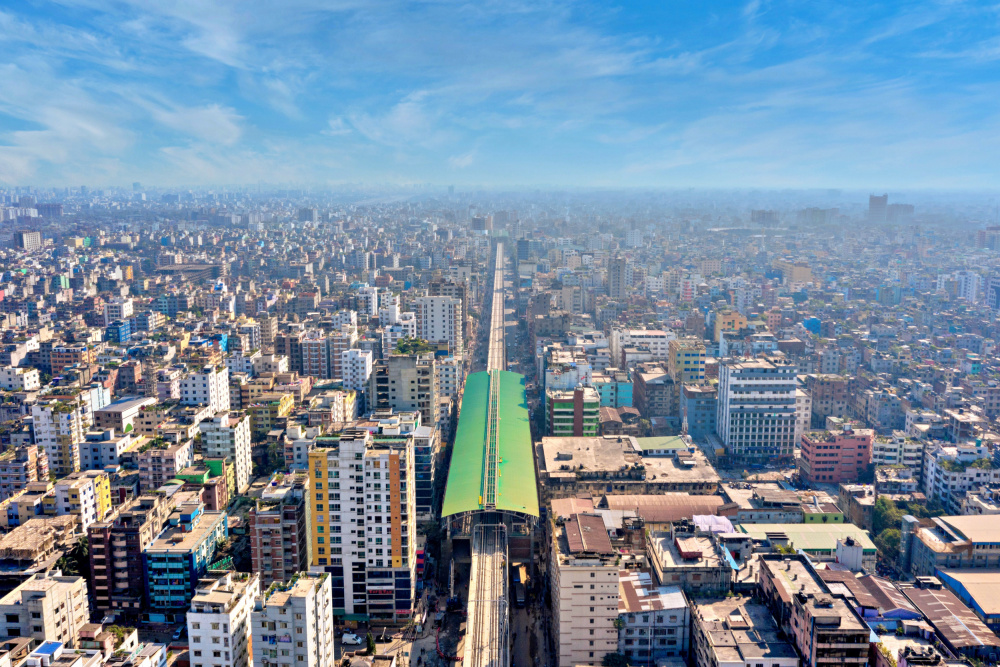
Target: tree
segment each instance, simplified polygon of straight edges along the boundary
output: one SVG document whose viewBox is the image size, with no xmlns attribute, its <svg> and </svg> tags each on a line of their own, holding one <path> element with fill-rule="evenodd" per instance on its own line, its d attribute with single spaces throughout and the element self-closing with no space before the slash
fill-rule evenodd
<svg viewBox="0 0 1000 667">
<path fill-rule="evenodd" d="M 893 528 L 898 529 L 902 522 L 902 518 L 905 513 L 897 506 L 895 502 L 883 496 L 879 496 L 876 501 L 873 510 L 873 533 L 877 535 L 881 534 L 885 530 Z"/>
<path fill-rule="evenodd" d="M 901 533 L 899 529 L 886 529 L 877 535 L 873 541 L 880 553 L 888 560 L 895 561 L 898 555 L 901 538 Z"/>
<path fill-rule="evenodd" d="M 603 667 L 629 667 L 630 663 L 629 659 L 625 654 L 615 652 L 617 653 L 608 653 L 603 656 L 602 663 Z"/>
<path fill-rule="evenodd" d="M 366 647 L 368 655 L 374 655 L 376 652 L 376 644 L 375 639 L 371 632 L 368 632 L 366 636 Z"/>
</svg>

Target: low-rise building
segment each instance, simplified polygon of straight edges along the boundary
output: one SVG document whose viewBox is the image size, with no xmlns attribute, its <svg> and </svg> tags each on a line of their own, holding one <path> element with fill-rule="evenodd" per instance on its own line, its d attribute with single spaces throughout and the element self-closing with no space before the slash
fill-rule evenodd
<svg viewBox="0 0 1000 667">
<path fill-rule="evenodd" d="M 690 596 L 722 596 L 731 589 L 733 570 L 717 544 L 709 535 L 695 534 L 693 526 L 684 521 L 673 524 L 669 532 L 650 533 L 647 543 L 647 552 L 658 582 L 663 585 L 676 586 Z"/>
<path fill-rule="evenodd" d="M 628 657 L 631 665 L 654 665 L 663 660 L 675 660 L 688 657 L 690 615 L 687 598 L 678 586 L 656 586 L 649 571 L 623 570 L 619 573 L 619 607 L 618 652 Z"/>
<path fill-rule="evenodd" d="M 794 646 L 782 638 L 777 625 L 766 607 L 746 597 L 733 597 L 720 600 L 693 603 L 692 641 L 694 653 L 692 664 L 696 667 L 754 667 L 765 664 L 769 667 L 799 667 L 799 656 Z"/>
<path fill-rule="evenodd" d="M 997 521 L 975 516 L 946 516 L 924 519 L 906 515 L 902 520 L 900 547 L 900 565 L 903 571 L 908 571 L 915 576 L 934 576 L 938 568 L 1000 568 L 1000 526 Z"/>
<path fill-rule="evenodd" d="M 781 628 L 793 641 L 801 656 L 803 667 L 817 667 L 830 664 L 866 665 L 868 661 L 870 630 L 862 618 L 843 596 L 833 594 L 818 575 L 808 557 L 802 556 L 763 555 L 760 559 L 759 585 L 762 597 Z"/>
</svg>

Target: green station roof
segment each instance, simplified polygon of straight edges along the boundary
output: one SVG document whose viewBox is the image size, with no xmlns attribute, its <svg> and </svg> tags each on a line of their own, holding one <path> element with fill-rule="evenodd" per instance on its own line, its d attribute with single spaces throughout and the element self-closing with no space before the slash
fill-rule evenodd
<svg viewBox="0 0 1000 667">
<path fill-rule="evenodd" d="M 491 374 L 487 372 L 470 374 L 467 378 L 446 487 L 442 515 L 448 516 L 462 513 L 493 509 L 539 516 L 538 497 L 524 376 L 506 371 L 496 371 L 493 377 L 496 384 L 495 393 L 498 402 L 497 447 L 499 457 L 496 502 L 494 507 L 484 506 L 482 495 L 487 435 L 487 418 L 489 410 Z"/>
</svg>

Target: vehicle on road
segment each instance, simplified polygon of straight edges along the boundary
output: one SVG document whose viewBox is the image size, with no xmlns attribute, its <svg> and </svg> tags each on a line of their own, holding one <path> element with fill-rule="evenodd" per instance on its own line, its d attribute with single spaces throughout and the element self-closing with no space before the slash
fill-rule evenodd
<svg viewBox="0 0 1000 667">
<path fill-rule="evenodd" d="M 517 581 L 514 585 L 514 594 L 516 607 L 521 608 L 525 608 L 526 592 L 524 584 Z"/>
<path fill-rule="evenodd" d="M 364 642 L 362 638 L 356 634 L 352 633 L 345 633 L 341 639 L 342 644 L 349 645 L 360 645 Z"/>
<path fill-rule="evenodd" d="M 173 640 L 178 640 L 182 638 L 186 631 L 186 628 L 182 626 L 176 629 L 173 634 L 172 637 Z"/>
</svg>

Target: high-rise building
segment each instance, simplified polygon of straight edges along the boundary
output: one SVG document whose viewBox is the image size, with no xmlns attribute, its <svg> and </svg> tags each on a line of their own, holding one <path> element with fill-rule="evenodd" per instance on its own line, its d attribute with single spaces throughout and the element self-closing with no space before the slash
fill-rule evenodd
<svg viewBox="0 0 1000 667">
<path fill-rule="evenodd" d="M 558 667 L 570 667 L 580 665 L 600 665 L 605 655 L 616 652 L 618 645 L 618 633 L 615 625 L 619 615 L 619 571 L 617 553 L 612 545 L 602 518 L 595 514 L 573 514 L 560 526 L 554 526 L 550 548 L 550 581 L 553 627 L 558 649 Z"/>
<path fill-rule="evenodd" d="M 309 568 L 306 509 L 309 479 L 305 470 L 286 474 L 280 480 L 276 476 L 264 490 L 249 514 L 249 529 L 252 571 L 260 575 L 262 588 L 266 588 L 275 582 L 285 582 L 295 574 Z"/>
<path fill-rule="evenodd" d="M 260 580 L 257 574 L 228 571 L 208 576 L 199 581 L 186 617 L 191 663 L 205 667 L 252 667 L 251 615 L 260 592 Z"/>
<path fill-rule="evenodd" d="M 227 410 L 216 414 L 211 420 L 202 421 L 199 427 L 202 434 L 202 451 L 207 458 L 228 458 L 234 467 L 236 487 L 235 493 L 243 493 L 249 486 L 252 469 L 251 420 L 247 414 L 240 412 L 231 412 Z"/>
<path fill-rule="evenodd" d="M 129 620 L 137 620 L 145 606 L 145 586 L 143 572 L 143 551 L 153 541 L 163 528 L 171 507 L 166 497 L 159 494 L 140 496 L 120 507 L 114 514 L 90 526 L 87 532 L 91 567 L 91 600 L 96 608 L 105 612 L 121 613 Z"/>
<path fill-rule="evenodd" d="M 57 400 L 48 400 L 32 406 L 33 425 L 35 434 L 35 442 L 43 447 L 48 458 L 50 470 L 58 476 L 64 476 L 80 469 L 80 444 L 84 439 L 85 421 L 90 421 L 85 416 L 85 408 L 79 401 L 73 402 Z"/>
<path fill-rule="evenodd" d="M 879 196 L 873 194 L 869 196 L 868 220 L 874 222 L 885 222 L 887 217 L 888 195 L 886 194 Z"/>
<path fill-rule="evenodd" d="M 9 450 L 0 454 L 0 501 L 4 500 L 26 488 L 29 483 L 48 479 L 48 460 L 46 452 L 42 447 L 34 445 L 22 445 L 13 450 Z"/>
<path fill-rule="evenodd" d="M 608 268 L 608 293 L 610 298 L 614 300 L 622 300 L 626 298 L 628 287 L 632 283 L 631 267 L 627 259 L 623 257 L 615 257 L 609 261 Z"/>
<path fill-rule="evenodd" d="M 724 360 L 719 366 L 717 429 L 729 456 L 738 462 L 768 462 L 780 459 L 791 459 L 794 451 L 797 414 L 796 396 L 797 382 L 794 366 L 777 359 L 758 358 L 750 360 Z"/>
<path fill-rule="evenodd" d="M 37 250 L 42 247 L 42 237 L 40 232 L 36 231 L 17 231 L 14 235 L 15 247 L 29 251 Z"/>
<path fill-rule="evenodd" d="M 341 356 L 342 379 L 344 388 L 359 391 L 363 391 L 367 389 L 372 370 L 372 354 L 370 350 L 350 349 L 344 351 Z"/>
<path fill-rule="evenodd" d="M 272 589 L 268 588 L 256 601 L 252 614 L 253 664 L 262 667 L 266 665 L 294 665 L 298 667 L 324 667 L 335 664 L 335 643 L 332 607 L 333 603 L 331 576 L 327 573 L 315 573 L 301 572 L 283 585 Z"/>
<path fill-rule="evenodd" d="M 169 614 L 181 614 L 187 611 L 199 580 L 207 571 L 216 553 L 216 545 L 228 535 L 227 514 L 223 511 L 206 511 L 202 502 L 179 505 L 167 518 L 168 527 L 143 551 L 143 570 L 148 608 L 156 611 Z"/>
<path fill-rule="evenodd" d="M 427 296 L 414 299 L 412 305 L 416 318 L 417 337 L 433 343 L 447 343 L 452 353 L 460 353 L 463 349 L 463 318 L 462 301 L 458 298 L 443 296 Z"/>
<path fill-rule="evenodd" d="M 32 575 L 0 600 L 0 618 L 4 618 L 3 631 L 7 637 L 29 637 L 40 643 L 49 642 L 60 642 L 68 646 L 76 646 L 81 628 L 89 622 L 89 606 L 86 580 L 79 576 L 55 576 L 52 572 Z"/>
<path fill-rule="evenodd" d="M 405 622 L 412 616 L 415 593 L 416 543 L 416 521 L 412 455 L 406 444 L 395 439 L 380 442 L 366 429 L 350 429 L 341 433 L 339 438 L 318 437 L 309 455 L 310 501 L 315 503 L 311 511 L 311 570 L 330 573 L 332 580 L 334 614 L 339 617 L 360 615 L 372 622 L 384 621 Z"/>
<path fill-rule="evenodd" d="M 668 342 L 668 372 L 675 384 L 701 382 L 705 380 L 706 347 L 703 341 L 698 338 L 691 337 L 680 339 L 673 339 Z"/>
<path fill-rule="evenodd" d="M 229 397 L 229 375 L 228 370 L 225 366 L 207 365 L 199 371 L 192 372 L 180 382 L 180 403 L 190 405 L 206 405 L 215 413 L 226 411 L 230 410 Z"/>
<path fill-rule="evenodd" d="M 393 355 L 379 361 L 374 365 L 367 394 L 367 410 L 391 409 L 398 411 L 417 410 L 421 412 L 422 423 L 431 426 L 436 424 L 437 412 L 436 360 L 432 354 L 415 355 Z"/>
<path fill-rule="evenodd" d="M 552 437 L 594 437 L 598 435 L 600 411 L 600 397 L 595 388 L 581 386 L 569 391 L 552 390 L 546 391 L 547 434 Z"/>
</svg>

